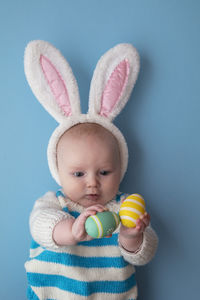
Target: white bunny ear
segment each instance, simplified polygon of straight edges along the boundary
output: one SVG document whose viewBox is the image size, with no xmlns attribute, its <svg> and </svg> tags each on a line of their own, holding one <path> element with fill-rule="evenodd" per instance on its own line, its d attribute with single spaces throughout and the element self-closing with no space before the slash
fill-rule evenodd
<svg viewBox="0 0 200 300">
<path fill-rule="evenodd" d="M 112 120 L 118 115 L 123 108 L 127 102 L 129 98 L 138 76 L 140 64 L 139 61 L 139 56 L 137 50 L 130 44 L 119 44 L 111 49 L 102 56 L 98 62 L 92 78 L 90 90 L 89 105 L 89 114 L 98 114 Z"/>
<path fill-rule="evenodd" d="M 48 112 L 60 123 L 65 120 L 70 115 L 80 115 L 80 101 L 77 83 L 70 66 L 60 52 L 50 44 L 48 42 L 35 40 L 29 43 L 25 51 L 24 64 L 25 72 L 27 80 L 32 90 L 36 97 Z"/>
</svg>

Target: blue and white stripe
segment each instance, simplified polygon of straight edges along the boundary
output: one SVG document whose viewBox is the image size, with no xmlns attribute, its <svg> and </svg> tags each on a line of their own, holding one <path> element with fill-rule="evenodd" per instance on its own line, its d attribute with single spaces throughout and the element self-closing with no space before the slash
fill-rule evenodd
<svg viewBox="0 0 200 300">
<path fill-rule="evenodd" d="M 135 280 L 135 276 L 133 273 L 130 277 L 123 281 L 109 281 L 101 280 L 89 282 L 87 281 L 78 281 L 61 275 L 47 274 L 40 274 L 40 283 L 46 287 L 55 287 L 61 290 L 66 291 L 73 293 L 76 291 L 76 294 L 87 297 L 93 294 L 101 293 L 114 294 L 121 294 L 127 292 L 131 288 L 133 283 Z M 38 273 L 28 273 L 28 278 L 29 282 L 31 282 L 33 287 L 38 286 Z"/>
</svg>

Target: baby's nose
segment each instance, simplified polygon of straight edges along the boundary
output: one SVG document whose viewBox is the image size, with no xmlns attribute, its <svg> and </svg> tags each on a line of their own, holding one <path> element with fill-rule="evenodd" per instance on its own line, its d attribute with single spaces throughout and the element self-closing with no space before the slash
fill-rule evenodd
<svg viewBox="0 0 200 300">
<path fill-rule="evenodd" d="M 97 187 L 99 185 L 99 181 L 97 175 L 95 174 L 90 174 L 92 175 L 88 175 L 87 184 L 88 187 Z"/>
</svg>

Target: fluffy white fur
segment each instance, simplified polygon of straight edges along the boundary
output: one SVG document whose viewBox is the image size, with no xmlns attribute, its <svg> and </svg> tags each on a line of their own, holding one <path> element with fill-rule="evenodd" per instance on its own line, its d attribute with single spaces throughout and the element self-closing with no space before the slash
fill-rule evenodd
<svg viewBox="0 0 200 300">
<path fill-rule="evenodd" d="M 124 137 L 117 127 L 111 121 L 118 115 L 125 105 L 129 98 L 130 94 L 138 76 L 139 68 L 139 56 L 135 48 L 129 44 L 120 44 L 111 49 L 101 57 L 96 67 L 91 83 L 89 102 L 89 110 L 87 115 L 81 115 L 79 93 L 77 83 L 72 71 L 68 63 L 57 49 L 47 42 L 43 41 L 31 41 L 28 45 L 25 51 L 25 56 L 24 60 L 25 72 L 28 82 L 34 94 L 47 111 L 56 119 L 59 125 L 53 133 L 50 139 L 47 152 L 49 168 L 53 177 L 60 186 L 60 182 L 57 167 L 57 159 L 56 150 L 58 141 L 65 131 L 76 124 L 90 122 L 99 124 L 111 132 L 115 136 L 118 141 L 120 152 L 122 165 L 121 180 L 126 172 L 128 161 L 128 148 Z M 116 104 L 108 117 L 100 116 L 101 101 L 103 92 L 111 74 L 118 64 L 125 59 L 128 61 L 130 70 L 126 87 L 124 89 L 117 104 Z M 40 55 L 46 56 L 56 68 L 65 83 L 68 93 L 72 112 L 72 116 L 66 116 L 58 105 L 45 77 L 40 64 Z"/>
<path fill-rule="evenodd" d="M 25 74 L 28 82 L 32 90 L 36 97 L 48 112 L 55 118 L 58 123 L 61 123 L 66 120 L 66 117 L 60 108 L 55 100 L 54 96 L 45 78 L 40 63 L 40 56 L 43 55 L 49 59 L 56 68 L 60 74 L 66 86 L 68 93 L 70 101 L 72 111 L 73 115 L 80 115 L 80 103 L 79 92 L 76 80 L 74 76 L 71 68 L 68 63 L 58 50 L 51 45 L 47 42 L 43 41 L 31 41 L 26 48 L 24 58 L 24 64 Z"/>
<path fill-rule="evenodd" d="M 130 71 L 127 84 L 117 104 L 111 113 L 108 117 L 112 121 L 120 112 L 123 108 L 127 102 L 129 98 L 138 76 L 140 66 L 139 55 L 136 49 L 130 44 L 120 44 L 112 48 L 103 55 L 98 62 L 95 70 L 93 76 L 91 83 L 89 99 L 89 113 L 94 114 L 94 113 L 98 114 L 100 112 L 101 100 L 103 92 L 108 81 L 113 71 L 119 63 L 125 59 L 127 59 L 129 63 Z"/>
</svg>

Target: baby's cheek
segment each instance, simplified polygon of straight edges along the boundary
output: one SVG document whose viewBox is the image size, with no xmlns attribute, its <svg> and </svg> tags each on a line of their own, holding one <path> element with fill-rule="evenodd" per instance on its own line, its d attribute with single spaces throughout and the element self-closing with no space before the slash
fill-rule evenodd
<svg viewBox="0 0 200 300">
<path fill-rule="evenodd" d="M 116 184 L 112 182 L 109 186 L 107 191 L 107 195 L 108 199 L 107 202 L 108 202 L 113 199 L 116 195 L 119 189 L 119 186 Z"/>
<path fill-rule="evenodd" d="M 119 189 L 119 187 L 120 181 L 118 177 L 116 178 L 114 178 L 116 179 L 112 181 L 112 191 L 115 193 L 117 193 Z"/>
</svg>

